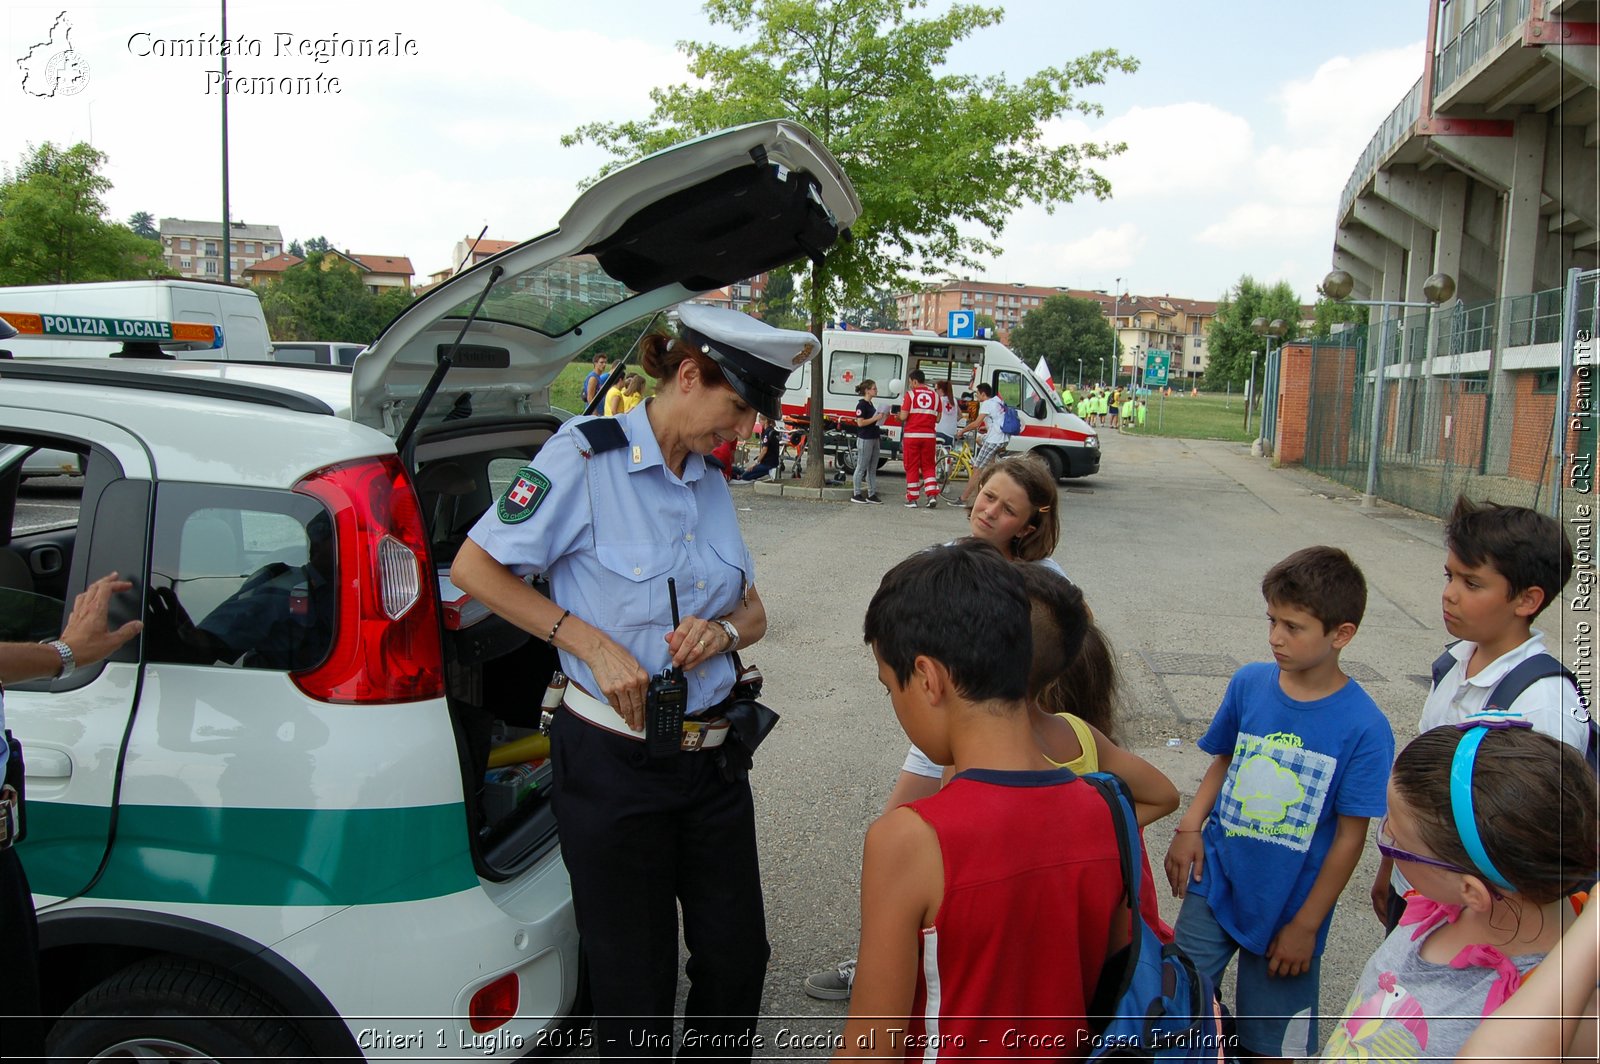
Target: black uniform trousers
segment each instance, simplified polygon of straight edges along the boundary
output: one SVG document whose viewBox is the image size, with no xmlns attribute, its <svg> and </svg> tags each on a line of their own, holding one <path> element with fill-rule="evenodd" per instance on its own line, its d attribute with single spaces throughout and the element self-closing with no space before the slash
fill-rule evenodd
<svg viewBox="0 0 1600 1064">
<path fill-rule="evenodd" d="M 672 1058 L 678 962 L 678 906 L 682 907 L 689 983 L 681 1059 L 700 1057 L 749 1059 L 769 955 L 757 855 L 752 796 L 747 780 L 727 782 L 718 768 L 716 751 L 687 752 L 661 759 L 648 758 L 643 743 L 605 730 L 562 710 L 552 727 L 553 805 L 569 875 L 595 1012 L 596 1049 L 601 1057 Z"/>
<path fill-rule="evenodd" d="M 15 848 L 0 849 L 0 1055 L 9 1060 L 43 1059 L 45 1021 L 38 1017 L 42 1010 L 37 923 L 29 884 Z"/>
</svg>

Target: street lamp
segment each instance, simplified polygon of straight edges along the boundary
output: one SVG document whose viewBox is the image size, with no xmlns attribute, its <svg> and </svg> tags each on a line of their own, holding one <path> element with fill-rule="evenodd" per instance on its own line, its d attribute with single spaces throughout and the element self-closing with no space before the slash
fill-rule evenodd
<svg viewBox="0 0 1600 1064">
<path fill-rule="evenodd" d="M 1266 341 L 1265 360 L 1263 368 L 1262 391 L 1267 392 L 1270 387 L 1269 382 L 1275 380 L 1273 357 L 1274 351 L 1274 340 L 1281 341 L 1289 326 L 1281 317 L 1269 321 L 1263 316 L 1258 316 L 1251 321 L 1251 330 Z M 1260 423 L 1261 438 L 1265 441 L 1269 418 L 1275 422 L 1275 403 L 1263 402 L 1263 417 Z M 1245 429 L 1248 434 L 1251 410 L 1255 399 L 1254 376 L 1255 354 L 1253 350 L 1251 369 L 1251 387 L 1246 406 L 1246 418 Z M 1275 388 L 1269 393 L 1275 398 Z"/>
<path fill-rule="evenodd" d="M 1120 298 L 1121 278 L 1117 276 L 1114 291 L 1114 310 L 1112 318 L 1112 329 L 1113 339 L 1111 354 L 1114 373 L 1119 372 L 1120 361 L 1120 346 L 1118 328 L 1118 320 L 1120 308 Z M 1101 368 L 1101 383 L 1104 383 L 1103 362 Z"/>
<path fill-rule="evenodd" d="M 1415 308 L 1434 309 L 1450 299 L 1456 292 L 1456 282 L 1450 275 L 1440 272 L 1430 275 L 1423 283 L 1424 302 L 1393 300 L 1357 300 L 1348 298 L 1354 287 L 1354 278 L 1345 270 L 1335 270 L 1327 274 L 1320 289 L 1321 294 L 1328 299 L 1350 305 L 1381 307 L 1380 338 L 1375 366 L 1375 379 L 1371 436 L 1369 447 L 1367 483 L 1361 504 L 1362 508 L 1373 508 L 1376 504 L 1379 447 L 1381 443 L 1383 392 L 1390 308 Z"/>
</svg>

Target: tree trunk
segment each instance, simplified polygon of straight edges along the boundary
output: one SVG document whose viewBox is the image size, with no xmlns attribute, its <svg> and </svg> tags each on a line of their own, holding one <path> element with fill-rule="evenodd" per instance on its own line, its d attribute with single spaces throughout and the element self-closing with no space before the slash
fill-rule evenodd
<svg viewBox="0 0 1600 1064">
<path fill-rule="evenodd" d="M 819 355 L 813 364 L 811 396 L 809 402 L 809 426 L 805 468 L 802 484 L 807 487 L 821 487 L 825 484 L 823 408 L 823 379 L 827 369 L 825 360 Z M 824 281 L 821 262 L 813 260 L 809 329 L 821 343 L 823 329 L 822 308 Z"/>
</svg>

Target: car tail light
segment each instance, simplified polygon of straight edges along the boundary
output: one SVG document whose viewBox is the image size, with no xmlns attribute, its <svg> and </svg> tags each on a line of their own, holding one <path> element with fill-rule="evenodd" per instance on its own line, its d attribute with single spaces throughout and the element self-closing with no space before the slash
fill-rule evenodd
<svg viewBox="0 0 1600 1064">
<path fill-rule="evenodd" d="M 443 695 L 442 645 L 434 581 L 425 578 L 428 555 L 426 534 L 416 494 L 396 455 L 326 467 L 303 479 L 294 490 L 318 498 L 333 516 L 338 564 L 337 620 L 332 648 L 322 664 L 291 676 L 298 687 L 313 698 L 333 703 L 375 703 L 423 700 Z"/>
<path fill-rule="evenodd" d="M 514 972 L 509 972 L 478 990 L 469 1001 L 468 1020 L 473 1031 L 482 1034 L 502 1026 L 515 1016 L 520 994 L 518 975 Z"/>
</svg>

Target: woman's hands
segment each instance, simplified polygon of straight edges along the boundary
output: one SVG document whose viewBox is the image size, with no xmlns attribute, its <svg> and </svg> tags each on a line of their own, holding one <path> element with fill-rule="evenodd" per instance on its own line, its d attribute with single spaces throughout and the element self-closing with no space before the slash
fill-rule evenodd
<svg viewBox="0 0 1600 1064">
<path fill-rule="evenodd" d="M 589 652 L 581 655 L 593 674 L 599 689 L 598 696 L 611 704 L 623 718 L 632 730 L 644 731 L 646 721 L 645 704 L 650 676 L 630 652 L 599 631 L 591 628 L 596 637 Z"/>
<path fill-rule="evenodd" d="M 732 639 L 718 622 L 691 616 L 683 619 L 676 629 L 665 637 L 675 665 L 686 670 L 694 668 L 712 657 L 727 652 L 731 647 Z"/>
</svg>

